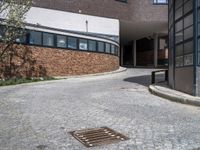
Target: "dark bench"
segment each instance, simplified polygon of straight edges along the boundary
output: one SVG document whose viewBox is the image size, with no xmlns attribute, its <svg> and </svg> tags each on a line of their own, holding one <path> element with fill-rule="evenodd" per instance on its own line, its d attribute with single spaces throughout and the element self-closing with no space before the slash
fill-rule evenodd
<svg viewBox="0 0 200 150">
<path fill-rule="evenodd" d="M 165 81 L 168 81 L 168 70 L 166 69 L 162 70 L 153 71 L 151 77 L 151 83 L 154 84 L 155 84 L 156 73 L 164 72 L 165 74 Z"/>
</svg>

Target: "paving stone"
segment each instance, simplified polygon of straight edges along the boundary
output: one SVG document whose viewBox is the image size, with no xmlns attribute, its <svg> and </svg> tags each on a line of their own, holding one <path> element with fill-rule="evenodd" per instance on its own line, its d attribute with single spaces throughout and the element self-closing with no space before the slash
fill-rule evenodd
<svg viewBox="0 0 200 150">
<path fill-rule="evenodd" d="M 153 95 L 148 92 L 148 84 L 150 84 L 150 77 L 151 69 L 128 69 L 128 71 L 123 73 L 99 76 L 70 79 L 20 85 L 16 86 L 2 87 L 0 89 L 0 150 L 36 150 L 40 149 L 49 150 L 87 150 L 83 145 L 72 137 L 68 132 L 81 129 L 107 126 L 129 137 L 130 140 L 113 144 L 92 148 L 92 150 L 149 150 L 153 149 L 162 150 L 189 150 L 200 148 L 200 109 L 196 107 L 171 102 Z"/>
</svg>

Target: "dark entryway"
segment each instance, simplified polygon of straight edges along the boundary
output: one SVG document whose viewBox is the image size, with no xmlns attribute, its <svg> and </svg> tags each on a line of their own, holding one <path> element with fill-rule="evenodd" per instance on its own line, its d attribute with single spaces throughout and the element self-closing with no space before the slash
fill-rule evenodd
<svg viewBox="0 0 200 150">
<path fill-rule="evenodd" d="M 129 66 L 130 67 L 134 66 L 134 62 L 133 58 L 134 60 L 133 53 L 133 44 L 127 44 L 129 45 L 124 45 L 123 56 L 123 65 L 125 66 Z"/>
<path fill-rule="evenodd" d="M 148 38 L 144 38 L 140 40 L 137 40 L 137 66 L 153 66 L 154 62 L 154 40 L 150 37 Z"/>
</svg>

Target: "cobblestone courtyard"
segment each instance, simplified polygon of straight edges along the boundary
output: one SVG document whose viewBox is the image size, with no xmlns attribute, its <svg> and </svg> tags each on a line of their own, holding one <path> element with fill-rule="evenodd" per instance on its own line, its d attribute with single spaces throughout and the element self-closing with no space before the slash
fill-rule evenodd
<svg viewBox="0 0 200 150">
<path fill-rule="evenodd" d="M 148 85 L 150 80 L 150 76 L 151 69 L 129 69 L 126 72 L 110 75 L 69 79 L 14 86 L 4 87 L 0 87 L 0 150 L 87 150 L 84 146 L 73 138 L 68 132 L 81 129 L 107 126 L 129 137 L 128 141 L 108 145 L 89 149 L 94 150 L 173 150 L 191 150 L 200 148 L 200 108 L 174 103 L 164 99 L 151 95 L 148 91 Z"/>
</svg>

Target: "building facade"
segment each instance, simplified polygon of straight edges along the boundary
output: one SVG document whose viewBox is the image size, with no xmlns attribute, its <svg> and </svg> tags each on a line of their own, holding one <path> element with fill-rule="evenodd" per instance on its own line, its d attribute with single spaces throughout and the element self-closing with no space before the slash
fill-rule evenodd
<svg viewBox="0 0 200 150">
<path fill-rule="evenodd" d="M 21 43 L 27 45 L 31 50 L 36 63 L 37 68 L 44 67 L 48 75 L 53 76 L 60 76 L 95 73 L 117 70 L 120 65 L 135 66 L 152 66 L 156 67 L 160 64 L 162 65 L 166 64 L 168 58 L 167 39 L 168 31 L 167 33 L 168 13 L 167 0 L 100 0 L 61 0 L 57 1 L 53 0 L 34 0 L 34 5 L 27 14 L 26 19 L 26 24 L 27 34 L 22 38 L 16 40 L 17 43 Z M 3 27 L 2 25 L 0 32 L 3 35 Z"/>
<path fill-rule="evenodd" d="M 130 66 L 153 66 L 157 67 L 160 63 L 162 65 L 167 63 L 168 58 L 167 45 L 167 37 L 168 33 L 167 29 L 168 19 L 168 8 L 167 6 L 168 0 L 105 0 L 62 0 L 58 2 L 50 0 L 43 1 L 35 0 L 35 5 L 38 7 L 60 10 L 65 11 L 82 14 L 112 18 L 119 20 L 120 26 L 120 64 Z"/>
<path fill-rule="evenodd" d="M 169 3 L 169 47 L 170 51 L 169 56 L 169 83 L 172 88 L 176 89 L 195 96 L 200 96 L 200 84 L 199 75 L 200 77 L 199 60 L 200 34 L 200 25 L 199 21 L 200 15 L 199 17 L 200 11 L 200 0 L 170 0 Z"/>
</svg>

